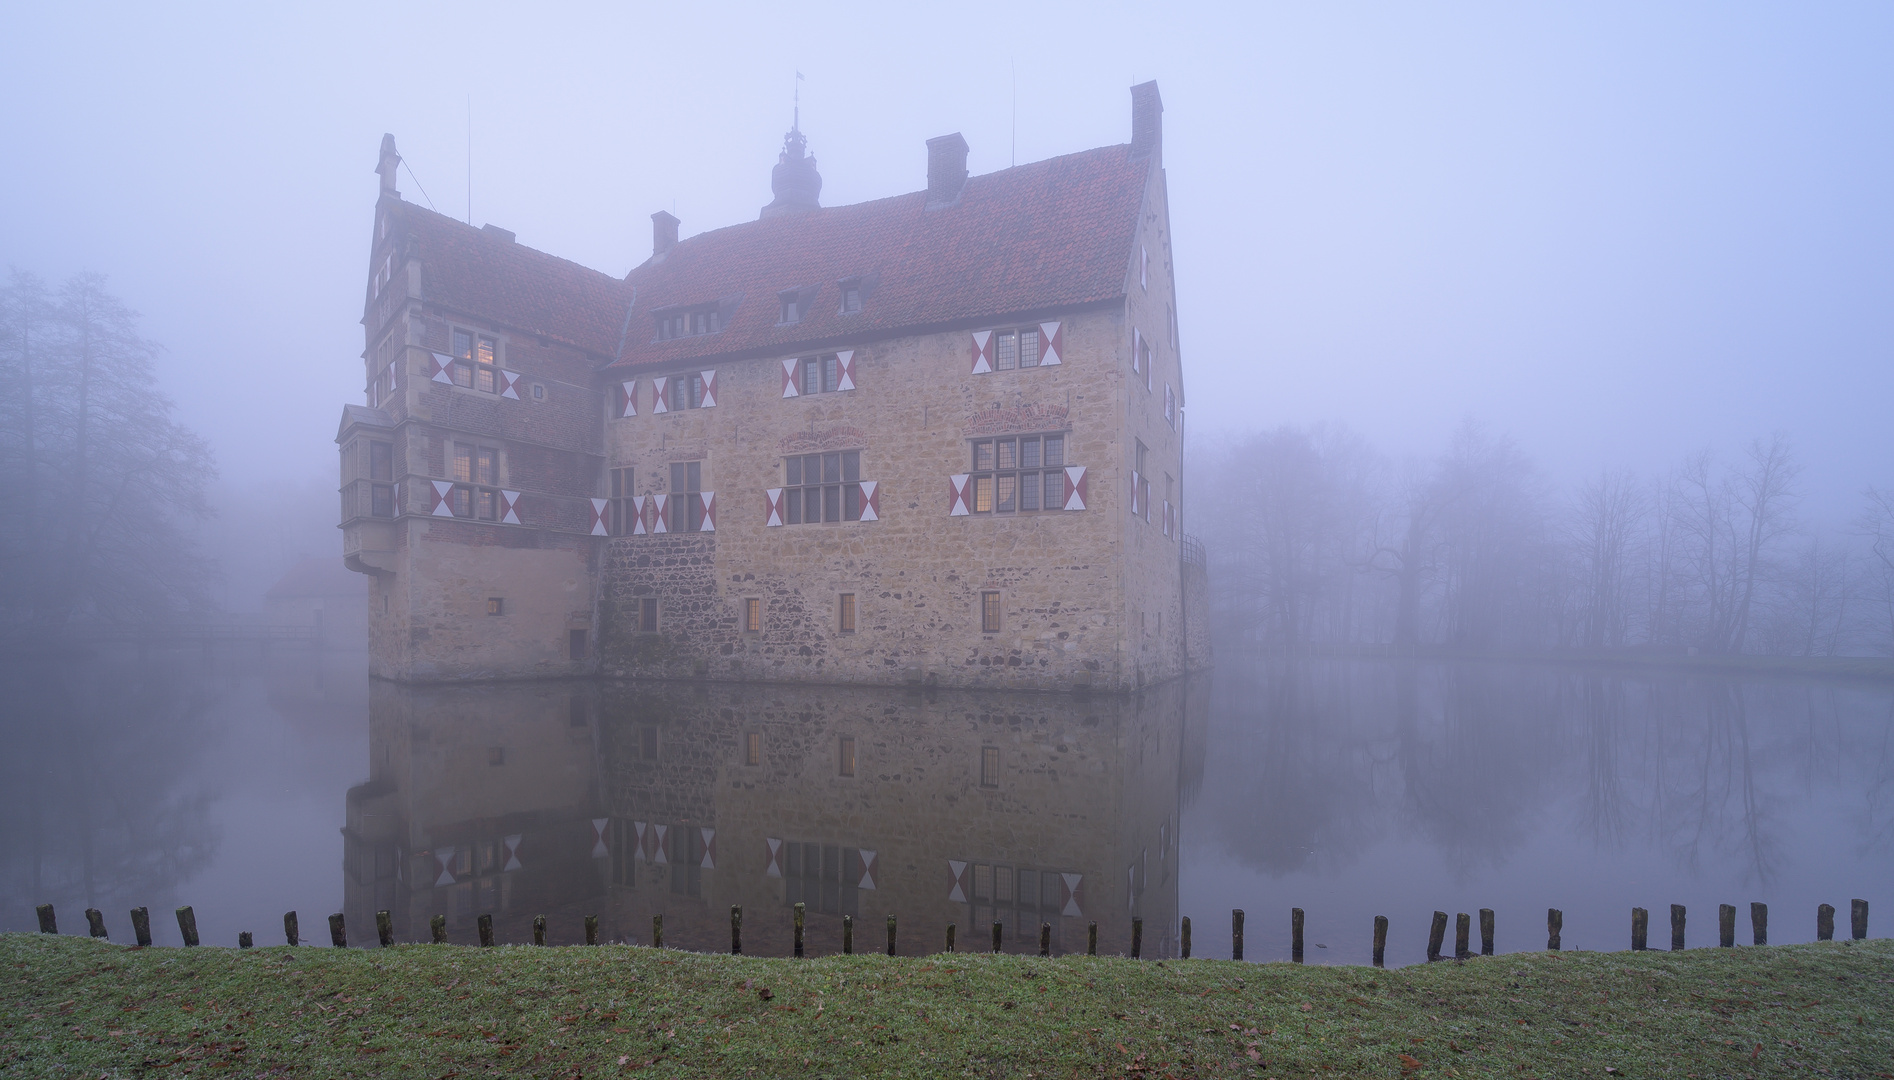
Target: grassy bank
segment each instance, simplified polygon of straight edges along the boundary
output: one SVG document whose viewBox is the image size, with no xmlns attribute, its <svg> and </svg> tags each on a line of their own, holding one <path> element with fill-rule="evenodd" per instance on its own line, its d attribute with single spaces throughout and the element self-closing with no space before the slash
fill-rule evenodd
<svg viewBox="0 0 1894 1080">
<path fill-rule="evenodd" d="M 1355 1076 L 1768 1076 L 1810 1072 L 1859 1077 L 1894 1077 L 1894 941 L 1661 953 L 1525 953 L 1389 971 L 1222 962 L 944 955 L 926 958 L 836 957 L 802 961 L 711 956 L 624 947 L 571 948 L 407 946 L 381 951 L 322 949 L 134 949 L 75 937 L 0 936 L 0 1073 L 10 1077 L 118 1077 L 206 1072 L 232 1076 L 799 1076 L 1156 1077 L 1277 1075 L 1328 1071 Z"/>
</svg>

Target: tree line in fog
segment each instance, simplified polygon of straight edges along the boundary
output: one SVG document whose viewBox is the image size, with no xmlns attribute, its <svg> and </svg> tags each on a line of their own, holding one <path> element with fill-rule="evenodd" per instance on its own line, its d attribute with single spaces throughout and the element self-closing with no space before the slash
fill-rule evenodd
<svg viewBox="0 0 1894 1080">
<path fill-rule="evenodd" d="M 106 289 L 103 277 L 86 272 L 52 288 L 35 276 L 15 270 L 0 288 L 0 381 L 9 391 L 0 396 L 0 539 L 0 634 L 57 633 L 79 625 L 148 620 L 201 604 L 213 569 L 192 550 L 188 526 L 209 513 L 205 487 L 216 473 L 206 441 L 172 419 L 173 404 L 157 390 L 154 363 L 160 347 L 140 335 L 136 315 Z"/>
<path fill-rule="evenodd" d="M 1375 646 L 1475 651 L 1626 650 L 1821 656 L 1894 654 L 1894 491 L 1870 489 L 1846 530 L 1816 529 L 1799 515 L 1800 467 L 1786 435 L 1758 438 L 1734 455 L 1695 454 L 1659 476 L 1611 468 L 1566 491 L 1547 483 L 1515 442 L 1468 421 L 1434 459 L 1394 463 L 1359 436 L 1337 426 L 1293 427 L 1217 440 L 1191 454 L 1191 529 L 1206 541 L 1217 640 L 1270 647 Z"/>
</svg>

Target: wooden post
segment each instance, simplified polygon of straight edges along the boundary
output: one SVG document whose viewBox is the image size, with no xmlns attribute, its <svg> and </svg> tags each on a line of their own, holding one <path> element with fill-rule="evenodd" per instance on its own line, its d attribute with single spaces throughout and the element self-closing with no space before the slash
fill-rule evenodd
<svg viewBox="0 0 1894 1080">
<path fill-rule="evenodd" d="M 1640 907 L 1634 907 L 1632 911 L 1632 951 L 1644 951 L 1647 946 L 1648 910 Z"/>
<path fill-rule="evenodd" d="M 999 954 L 1002 950 L 1002 941 L 1003 923 L 996 921 L 991 924 L 991 952 Z"/>
<path fill-rule="evenodd" d="M 1232 959 L 1239 961 L 1243 960 L 1244 942 L 1244 911 L 1240 909 L 1232 909 Z"/>
<path fill-rule="evenodd" d="M 1098 924 L 1094 920 L 1088 923 L 1088 950 L 1087 955 L 1096 956 L 1097 952 Z"/>
<path fill-rule="evenodd" d="M 394 934 L 391 913 L 387 910 L 378 910 L 375 914 L 379 947 L 387 948 L 392 946 L 394 942 Z"/>
<path fill-rule="evenodd" d="M 742 924 L 742 910 L 741 905 L 731 905 L 730 912 L 731 950 L 732 955 L 742 955 L 742 940 L 741 936 Z M 845 937 L 847 921 L 845 916 Z"/>
<path fill-rule="evenodd" d="M 584 920 L 584 936 L 585 944 L 589 946 L 596 946 L 598 942 L 598 917 L 594 915 L 585 915 Z"/>
<path fill-rule="evenodd" d="M 1466 960 L 1470 955 L 1470 939 L 1471 919 L 1469 913 L 1457 913 L 1455 923 L 1455 960 Z"/>
<path fill-rule="evenodd" d="M 494 947 L 493 921 L 490 913 L 481 913 L 477 919 L 477 928 L 479 944 L 483 947 Z"/>
<path fill-rule="evenodd" d="M 1719 947 L 1729 948 L 1735 946 L 1735 922 L 1736 910 L 1733 905 L 1721 904 L 1719 908 Z"/>
<path fill-rule="evenodd" d="M 799 902 L 794 905 L 793 912 L 793 955 L 799 958 L 805 955 L 804 947 L 805 903 Z"/>
<path fill-rule="evenodd" d="M 293 947 L 300 945 L 299 929 L 297 912 L 293 910 L 284 913 L 283 920 L 286 944 Z"/>
<path fill-rule="evenodd" d="M 109 936 L 103 920 L 102 913 L 97 909 L 88 908 L 85 913 L 88 923 L 90 937 L 109 940 Z"/>
<path fill-rule="evenodd" d="M 36 911 L 38 918 L 39 932 L 49 934 L 57 934 L 54 905 L 48 904 L 37 905 Z"/>
<path fill-rule="evenodd" d="M 1372 963 L 1374 967 L 1381 968 L 1385 966 L 1384 959 L 1385 948 L 1388 926 L 1388 920 L 1386 916 L 1377 915 L 1374 919 L 1373 928 L 1373 948 Z"/>
<path fill-rule="evenodd" d="M 1040 930 L 1039 941 L 1040 946 L 1039 955 L 1043 957 L 1050 957 L 1050 949 L 1051 928 L 1049 922 L 1042 922 Z"/>
<path fill-rule="evenodd" d="M 1181 959 L 1189 959 L 1191 954 L 1191 923 L 1188 915 L 1181 918 L 1180 933 Z"/>
<path fill-rule="evenodd" d="M 447 944 L 446 916 L 442 914 L 436 914 L 430 917 L 430 934 L 432 942 L 438 944 Z"/>
<path fill-rule="evenodd" d="M 252 934 L 248 931 L 242 931 L 239 935 L 239 949 L 248 949 L 252 948 L 254 943 Z"/>
<path fill-rule="evenodd" d="M 1853 899 L 1851 910 L 1851 932 L 1853 940 L 1863 940 L 1867 939 L 1869 907 L 1868 901 L 1864 899 Z"/>
<path fill-rule="evenodd" d="M 1684 905 L 1672 904 L 1670 908 L 1671 922 L 1671 951 L 1683 951 L 1685 947 L 1685 937 L 1686 911 Z"/>
<path fill-rule="evenodd" d="M 1752 902 L 1750 906 L 1753 936 L 1753 943 L 1759 947 L 1767 944 L 1767 905 L 1759 902 Z"/>
<path fill-rule="evenodd" d="M 663 915 L 660 913 L 653 916 L 652 925 L 652 948 L 663 948 Z M 796 955 L 801 956 L 801 905 L 798 903 L 796 912 L 797 930 L 797 950 Z"/>
<path fill-rule="evenodd" d="M 538 946 L 546 946 L 546 930 L 547 924 L 545 914 L 535 915 L 532 926 L 533 932 L 533 945 Z"/>
<path fill-rule="evenodd" d="M 956 924 L 948 923 L 946 929 L 946 952 L 952 954 L 955 950 L 955 946 Z"/>
<path fill-rule="evenodd" d="M 339 948 L 345 948 L 347 944 L 344 916 L 341 912 L 329 915 L 328 920 L 333 946 Z"/>
<path fill-rule="evenodd" d="M 1304 956 L 1304 911 L 1300 908 L 1292 908 L 1292 963 L 1302 963 Z"/>
<path fill-rule="evenodd" d="M 887 916 L 886 922 L 887 936 L 887 948 L 886 952 L 888 956 L 897 956 L 897 929 L 896 916 L 892 913 Z"/>
<path fill-rule="evenodd" d="M 1493 956 L 1495 951 L 1494 943 L 1495 915 L 1492 909 L 1481 908 L 1479 914 L 1481 941 L 1481 955 Z"/>
<path fill-rule="evenodd" d="M 130 910 L 130 915 L 134 931 L 136 944 L 141 947 L 148 947 L 152 945 L 152 939 L 147 908 L 142 906 Z"/>
<path fill-rule="evenodd" d="M 1132 933 L 1131 956 L 1134 960 L 1140 958 L 1143 932 L 1143 919 L 1135 916 L 1132 921 Z"/>
<path fill-rule="evenodd" d="M 1825 903 L 1818 906 L 1817 927 L 1817 941 L 1829 941 L 1833 940 L 1835 908 L 1831 905 Z"/>
<path fill-rule="evenodd" d="M 187 905 L 177 908 L 175 913 L 183 940 L 184 947 L 196 947 L 200 943 L 193 908 Z"/>
<path fill-rule="evenodd" d="M 853 955 L 853 917 L 845 914 L 842 918 L 842 950 L 844 955 Z M 949 951 L 952 952 L 950 943 Z"/>
<path fill-rule="evenodd" d="M 1426 954 L 1428 962 L 1434 962 L 1441 959 L 1441 948 L 1445 936 L 1447 924 L 1447 914 L 1443 911 L 1436 911 L 1433 915 Z"/>
<path fill-rule="evenodd" d="M 1549 907 L 1547 917 L 1548 939 L 1547 951 L 1560 951 L 1562 943 L 1562 910 Z"/>
</svg>

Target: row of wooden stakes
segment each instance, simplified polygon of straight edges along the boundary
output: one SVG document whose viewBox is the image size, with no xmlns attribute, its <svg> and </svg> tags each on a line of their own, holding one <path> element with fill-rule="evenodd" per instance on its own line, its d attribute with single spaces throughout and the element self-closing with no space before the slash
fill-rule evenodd
<svg viewBox="0 0 1894 1080">
<path fill-rule="evenodd" d="M 1426 955 L 1429 962 L 1442 960 L 1448 917 L 1444 911 L 1434 911 Z M 1463 960 L 1471 956 L 1471 915 L 1457 914 L 1453 959 Z M 1719 905 L 1719 947 L 1735 946 L 1737 908 L 1731 904 Z M 1291 909 L 1291 962 L 1304 961 L 1304 910 Z M 182 905 L 175 913 L 185 947 L 200 945 L 193 908 Z M 1383 968 L 1389 920 L 1383 915 L 1374 917 L 1372 966 Z M 1767 945 L 1768 905 L 1752 902 L 1750 909 L 1753 944 Z M 1479 909 L 1480 955 L 1495 954 L 1493 909 Z M 1648 949 L 1648 910 L 1632 908 L 1632 951 Z M 1670 905 L 1672 951 L 1685 949 L 1686 907 Z M 1851 911 L 1851 935 L 1856 941 L 1867 938 L 1868 901 L 1854 898 Z M 129 912 L 138 946 L 152 945 L 148 909 L 139 906 Z M 1562 948 L 1562 910 L 1547 909 L 1547 950 L 1558 951 Z M 804 957 L 805 904 L 797 903 L 793 909 L 793 956 Z M 1817 940 L 1833 940 L 1836 908 L 1822 903 L 1817 911 Z M 1232 910 L 1232 960 L 1244 959 L 1244 910 Z M 730 910 L 731 954 L 742 955 L 742 907 L 734 904 Z M 376 912 L 377 937 L 382 947 L 395 944 L 391 912 L 384 910 Z M 328 916 L 331 944 L 339 948 L 348 946 L 344 916 L 339 913 Z M 289 911 L 282 918 L 287 945 L 301 945 L 297 912 Z M 51 935 L 58 932 L 53 904 L 37 907 L 40 931 Z M 481 947 L 495 945 L 491 914 L 480 914 L 476 923 Z M 91 937 L 108 938 L 102 913 L 89 907 L 85 912 Z M 1180 957 L 1188 960 L 1192 954 L 1192 923 L 1186 915 L 1180 925 Z M 447 916 L 438 914 L 429 919 L 432 943 L 447 943 Z M 845 914 L 842 918 L 842 953 L 854 953 L 854 918 Z M 1133 917 L 1130 958 L 1142 957 L 1143 918 Z M 886 953 L 897 956 L 897 918 L 892 913 L 886 917 Z M 1051 923 L 1042 921 L 1039 928 L 1039 956 L 1051 956 Z M 598 945 L 598 916 L 584 916 L 585 945 Z M 533 945 L 546 946 L 546 917 L 542 914 L 533 919 Z M 663 914 L 653 916 L 652 947 L 664 947 Z M 1002 952 L 1003 923 L 991 924 L 991 952 Z M 1098 923 L 1088 924 L 1087 955 L 1097 955 Z M 956 924 L 948 923 L 945 936 L 946 952 L 956 952 Z M 254 943 L 252 933 L 240 932 L 238 948 L 249 949 Z"/>
</svg>

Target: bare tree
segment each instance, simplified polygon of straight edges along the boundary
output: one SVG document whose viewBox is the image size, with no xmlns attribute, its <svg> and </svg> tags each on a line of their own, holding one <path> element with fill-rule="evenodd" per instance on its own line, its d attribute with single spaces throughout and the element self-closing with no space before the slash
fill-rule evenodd
<svg viewBox="0 0 1894 1080">
<path fill-rule="evenodd" d="M 1867 542 L 1867 554 L 1862 593 L 1875 616 L 1875 630 L 1882 650 L 1894 657 L 1894 492 L 1870 487 L 1864 493 L 1864 506 L 1854 525 L 1854 531 Z"/>
<path fill-rule="evenodd" d="M 1738 653 L 1744 651 L 1759 581 L 1763 580 L 1779 543 L 1795 530 L 1794 509 L 1799 495 L 1793 485 L 1802 468 L 1794 459 L 1787 435 L 1778 431 L 1768 440 L 1754 440 L 1748 449 L 1749 467 L 1734 478 L 1735 501 L 1744 514 L 1741 552 L 1740 589 L 1733 616 L 1734 626 L 1729 650 Z"/>
<path fill-rule="evenodd" d="M 1623 647 L 1629 636 L 1629 610 L 1630 566 L 1652 507 L 1647 490 L 1630 470 L 1605 470 L 1578 490 L 1568 531 L 1580 591 L 1579 640 L 1585 648 Z"/>
</svg>

